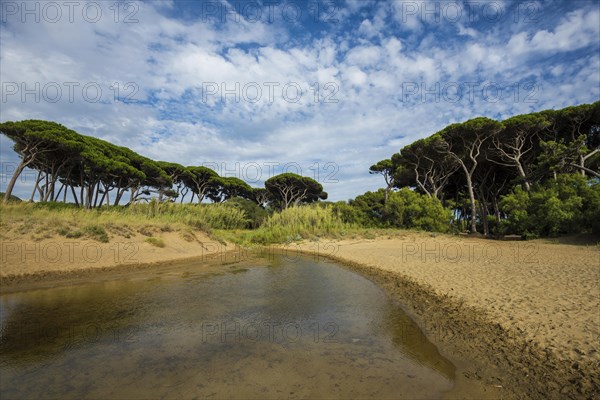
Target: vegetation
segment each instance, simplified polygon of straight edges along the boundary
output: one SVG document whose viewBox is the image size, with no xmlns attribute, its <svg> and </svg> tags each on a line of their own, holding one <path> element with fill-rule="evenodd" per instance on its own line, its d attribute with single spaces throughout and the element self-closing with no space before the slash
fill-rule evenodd
<svg viewBox="0 0 600 400">
<path fill-rule="evenodd" d="M 5 203 L 12 202 L 19 202 L 23 201 L 18 197 L 13 195 L 8 196 L 6 201 L 4 200 L 5 198 L 5 194 L 4 192 L 0 192 L 0 200 Z"/>
<path fill-rule="evenodd" d="M 350 202 L 358 207 L 355 217 L 347 208 L 342 211 L 350 217 L 377 226 L 419 226 L 439 230 L 443 226 L 407 220 L 397 203 L 388 204 L 393 197 L 387 194 L 390 190 L 399 189 L 407 195 L 406 188 L 412 188 L 421 195 L 440 201 L 444 210 L 452 210 L 455 228 L 466 229 L 473 233 L 481 232 L 485 235 L 518 234 L 529 236 L 543 236 L 593 231 L 597 232 L 599 205 L 597 201 L 600 179 L 600 102 L 556 110 L 550 110 L 513 117 L 504 121 L 480 118 L 450 125 L 429 137 L 406 146 L 386 160 L 382 160 L 371 167 L 370 172 L 383 175 L 386 185 L 385 196 L 367 193 Z M 421 213 L 435 216 L 437 204 L 433 202 L 421 207 Z M 443 222 L 447 214 L 440 213 Z"/>
<path fill-rule="evenodd" d="M 8 202 L 17 179 L 26 167 L 36 170 L 38 174 L 29 200 L 33 201 L 37 195 L 40 202 L 67 202 L 67 197 L 77 206 L 90 209 L 109 205 L 118 206 L 125 196 L 129 205 L 151 200 L 153 193 L 158 202 L 174 202 L 178 199 L 181 204 L 190 192 L 189 203 L 201 203 L 206 199 L 219 203 L 238 197 L 253 201 L 263 207 L 270 206 L 280 209 L 295 205 L 314 202 L 328 197 L 320 184 L 310 178 L 288 173 L 272 177 L 266 183 L 266 188 L 251 188 L 246 182 L 234 177 L 221 177 L 213 170 L 204 166 L 183 166 L 176 163 L 152 160 L 138 154 L 127 148 L 118 146 L 94 137 L 82 135 L 55 122 L 36 120 L 0 123 L 0 132 L 14 142 L 14 149 L 20 157 L 20 162 L 8 184 L 3 204 Z"/>
<path fill-rule="evenodd" d="M 150 243 L 160 247 L 160 243 L 143 224 L 163 224 L 166 230 L 171 228 L 234 231 L 244 243 L 271 243 L 324 236 L 337 236 L 361 229 L 412 229 L 441 232 L 469 231 L 486 235 L 518 234 L 527 237 L 551 236 L 583 232 L 600 232 L 600 102 L 522 115 L 499 121 L 481 117 L 449 125 L 437 133 L 408 145 L 389 158 L 375 163 L 368 172 L 384 177 L 385 187 L 375 192 L 367 192 L 347 202 L 328 203 L 322 185 L 310 178 L 290 173 L 281 174 L 267 179 L 264 188 L 254 188 L 236 177 L 221 177 L 211 168 L 151 160 L 132 151 L 92 137 L 82 135 L 54 122 L 33 120 L 0 123 L 0 131 L 12 140 L 21 161 L 8 185 L 2 208 L 3 219 L 22 221 L 21 231 L 39 230 L 39 221 L 48 221 L 49 228 L 66 237 L 88 237 L 105 242 L 118 224 L 125 226 L 123 236 L 139 232 L 147 236 Z M 20 203 L 10 194 L 18 177 L 25 167 L 38 170 L 30 200 L 38 203 Z M 65 221 L 77 221 L 68 226 Z"/>
<path fill-rule="evenodd" d="M 314 204 L 300 207 L 290 207 L 269 216 L 258 229 L 240 232 L 223 233 L 223 237 L 234 242 L 245 244 L 258 244 L 281 243 L 323 237 L 336 237 L 343 236 L 350 231 L 359 228 L 354 225 L 343 221 L 330 204 L 320 208 Z"/>
<path fill-rule="evenodd" d="M 160 238 L 153 237 L 149 237 L 145 239 L 145 243 L 146 242 L 156 247 L 162 248 L 166 246 L 165 245 L 164 241 Z"/>
<path fill-rule="evenodd" d="M 365 227 L 382 228 L 392 228 L 415 229 L 428 231 L 447 232 L 451 229 L 452 213 L 449 208 L 445 208 L 438 199 L 423 195 L 404 187 L 401 191 L 391 192 L 382 189 L 376 192 L 368 192 L 355 198 L 348 203 L 342 202 L 335 203 L 333 209 L 343 222 Z"/>
<path fill-rule="evenodd" d="M 7 238 L 11 233 L 22 234 L 30 234 L 33 239 L 41 239 L 46 235 L 58 234 L 67 238 L 88 238 L 107 243 L 113 236 L 129 237 L 138 233 L 150 237 L 156 233 L 176 230 L 185 233 L 189 231 L 202 230 L 208 233 L 216 229 L 244 229 L 249 225 L 244 211 L 232 204 L 204 204 L 198 205 L 151 202 L 148 204 L 136 204 L 132 206 L 111 206 L 89 210 L 80 208 L 73 204 L 52 203 L 10 203 L 6 205 L 0 205 L 1 222 L 3 227 L 2 236 Z"/>
<path fill-rule="evenodd" d="M 327 199 L 327 193 L 324 192 L 322 185 L 310 178 L 291 173 L 285 173 L 270 178 L 265 183 L 265 187 L 270 196 L 277 208 L 282 209 L 286 209 L 291 206 L 296 206 L 300 204 L 306 204 Z"/>
</svg>

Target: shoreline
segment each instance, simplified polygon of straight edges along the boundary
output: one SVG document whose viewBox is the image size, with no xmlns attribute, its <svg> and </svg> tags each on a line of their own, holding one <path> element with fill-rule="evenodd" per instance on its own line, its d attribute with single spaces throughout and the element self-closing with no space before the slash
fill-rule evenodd
<svg viewBox="0 0 600 400">
<path fill-rule="evenodd" d="M 497 389 L 497 398 L 528 398 L 535 399 L 572 398 L 593 398 L 600 393 L 599 379 L 589 383 L 587 378 L 600 375 L 600 365 L 579 366 L 575 371 L 569 361 L 560 360 L 545 352 L 537 344 L 524 340 L 518 332 L 507 331 L 499 324 L 493 322 L 480 310 L 455 301 L 451 298 L 437 295 L 434 289 L 412 281 L 403 276 L 378 269 L 340 257 L 329 255 L 320 256 L 335 262 L 365 277 L 378 285 L 414 320 L 431 342 L 435 344 L 443 354 L 455 363 L 461 364 L 462 374 L 470 381 L 479 381 L 488 390 Z M 302 252 L 308 256 L 312 253 Z M 585 390 L 586 385 L 591 391 Z"/>
<path fill-rule="evenodd" d="M 483 397 L 490 398 L 592 398 L 600 393 L 600 362 L 594 359 L 585 360 L 560 357 L 540 339 L 543 335 L 536 331 L 532 334 L 517 327 L 507 327 L 482 306 L 476 307 L 457 296 L 439 290 L 443 285 L 429 285 L 406 274 L 389 268 L 384 262 L 391 255 L 386 252 L 386 239 L 356 239 L 351 241 L 303 242 L 298 244 L 267 247 L 268 251 L 290 252 L 332 261 L 355 272 L 377 284 L 395 302 L 404 309 L 419 326 L 425 335 L 455 364 L 460 372 L 456 389 L 449 392 L 447 398 L 468 394 L 478 390 Z M 65 285 L 83 284 L 96 281 L 109 280 L 150 269 L 177 268 L 186 264 L 202 262 L 225 265 L 249 261 L 251 256 L 259 256 L 264 248 L 248 249 L 228 244 L 211 253 L 184 257 L 173 257 L 150 262 L 127 263 L 54 271 L 39 271 L 26 274 L 0 276 L 0 294 Z M 410 232 L 402 243 L 414 243 L 421 239 L 432 243 L 438 240 L 468 241 L 468 239 L 446 238 L 432 238 Z M 390 265 L 404 261 L 416 270 L 414 261 L 396 254 Z M 363 255 L 365 249 L 370 249 L 375 262 L 367 262 L 358 255 Z M 358 246 L 360 251 L 353 253 L 349 251 Z M 393 244 L 397 246 L 400 241 L 396 238 Z M 585 247 L 576 251 L 587 251 Z M 475 265 L 482 261 L 475 259 Z M 442 262 L 436 268 L 444 267 Z"/>
</svg>

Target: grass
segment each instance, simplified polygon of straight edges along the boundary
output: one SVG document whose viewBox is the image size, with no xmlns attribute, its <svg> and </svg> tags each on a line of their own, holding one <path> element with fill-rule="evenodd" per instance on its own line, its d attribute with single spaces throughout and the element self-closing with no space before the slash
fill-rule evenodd
<svg viewBox="0 0 600 400">
<path fill-rule="evenodd" d="M 335 215 L 329 207 L 303 206 L 289 208 L 279 213 L 275 213 L 265 220 L 259 228 L 254 230 L 248 230 L 220 231 L 216 233 L 224 239 L 243 245 L 254 244 L 260 244 L 283 243 L 308 239 L 317 239 L 321 237 L 333 237 L 337 238 L 344 237 L 352 231 L 357 231 L 356 227 L 342 222 L 340 218 Z"/>
<path fill-rule="evenodd" d="M 145 243 L 146 242 L 156 247 L 163 248 L 165 247 L 165 245 L 164 241 L 160 238 L 153 237 L 149 237 L 145 239 Z"/>
<path fill-rule="evenodd" d="M 101 242 L 109 242 L 109 234 L 128 238 L 138 233 L 151 237 L 156 231 L 165 232 L 188 230 L 202 230 L 209 234 L 214 229 L 239 229 L 247 226 L 248 220 L 244 212 L 238 208 L 225 204 L 185 204 L 163 203 L 137 204 L 130 207 L 118 206 L 89 210 L 78 208 L 71 204 L 55 203 L 21 203 L 0 204 L 1 225 L 4 229 L 3 238 L 16 234 L 20 235 L 33 234 L 35 239 L 41 239 L 38 232 L 52 232 L 70 238 L 88 237 Z"/>
<path fill-rule="evenodd" d="M 46 235 L 57 234 L 69 238 L 89 238 L 106 243 L 113 237 L 129 238 L 136 235 L 145 235 L 147 241 L 155 246 L 162 247 L 156 237 L 165 232 L 179 232 L 180 236 L 189 242 L 196 241 L 194 231 L 202 230 L 214 239 L 222 242 L 227 241 L 246 246 L 260 245 L 326 238 L 334 239 L 383 238 L 397 237 L 404 234 L 402 230 L 365 228 L 345 223 L 332 211 L 331 207 L 312 205 L 290 208 L 273 214 L 262 222 L 259 228 L 251 230 L 245 228 L 249 223 L 243 210 L 226 203 L 220 204 L 181 204 L 152 202 L 148 204 L 139 204 L 129 207 L 107 207 L 91 210 L 81 209 L 69 204 L 55 203 L 17 203 L 0 206 L 2 237 L 31 234 L 35 240 L 42 240 Z"/>
</svg>

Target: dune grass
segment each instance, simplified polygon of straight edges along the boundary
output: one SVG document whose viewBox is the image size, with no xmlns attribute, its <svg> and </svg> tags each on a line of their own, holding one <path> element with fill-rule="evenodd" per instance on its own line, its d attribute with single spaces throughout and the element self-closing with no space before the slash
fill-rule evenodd
<svg viewBox="0 0 600 400">
<path fill-rule="evenodd" d="M 148 204 L 137 204 L 130 207 L 106 207 L 90 210 L 82 209 L 69 204 L 55 203 L 10 203 L 6 205 L 0 205 L 0 238 L 10 238 L 15 235 L 30 235 L 31 239 L 38 240 L 51 237 L 56 234 L 69 238 L 87 237 L 103 242 L 109 241 L 109 233 L 127 238 L 138 233 L 151 237 L 156 232 L 192 230 L 198 229 L 210 234 L 212 229 L 240 229 L 245 227 L 248 221 L 243 210 L 226 204 L 182 204 L 152 202 Z"/>
<path fill-rule="evenodd" d="M 153 237 L 149 237 L 145 239 L 145 243 L 146 242 L 156 247 L 162 248 L 165 247 L 165 242 L 162 240 L 164 239 Z"/>
<path fill-rule="evenodd" d="M 0 206 L 0 238 L 9 239 L 17 235 L 25 235 L 34 240 L 41 240 L 58 235 L 68 238 L 87 238 L 107 243 L 113 237 L 129 238 L 138 234 L 148 237 L 148 243 L 161 247 L 159 242 L 153 243 L 154 238 L 162 233 L 177 231 L 186 241 L 194 241 L 194 230 L 202 230 L 215 239 L 248 246 L 282 243 L 304 240 L 355 238 L 373 239 L 377 237 L 395 237 L 402 234 L 402 230 L 366 228 L 354 224 L 344 223 L 330 206 L 310 205 L 289 208 L 280 212 L 275 212 L 256 229 L 246 229 L 248 221 L 244 211 L 231 204 L 182 204 L 152 202 L 148 204 L 137 204 L 130 207 L 106 207 L 90 210 L 78 208 L 71 204 L 55 203 L 12 203 Z"/>
<path fill-rule="evenodd" d="M 345 223 L 334 213 L 330 207 L 307 206 L 292 207 L 273 214 L 263 222 L 258 229 L 252 230 L 219 231 L 215 233 L 226 240 L 241 244 L 260 244 L 283 243 L 305 239 L 315 239 L 321 237 L 343 237 L 349 233 L 360 229 L 353 225 Z"/>
</svg>

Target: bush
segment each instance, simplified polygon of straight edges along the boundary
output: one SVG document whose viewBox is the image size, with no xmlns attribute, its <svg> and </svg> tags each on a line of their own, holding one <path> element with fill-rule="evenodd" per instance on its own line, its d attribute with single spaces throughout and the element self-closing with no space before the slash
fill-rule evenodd
<svg viewBox="0 0 600 400">
<path fill-rule="evenodd" d="M 535 184 L 529 193 L 517 185 L 511 193 L 502 197 L 500 203 L 501 210 L 507 214 L 507 227 L 509 233 L 520 234 L 529 237 L 552 237 L 564 234 L 582 233 L 591 231 L 599 232 L 598 220 L 600 216 L 600 185 L 589 181 L 579 174 L 559 175 L 556 180 L 549 180 L 542 184 Z"/>
<path fill-rule="evenodd" d="M 269 216 L 271 213 L 262 207 L 257 204 L 253 201 L 239 197 L 235 197 L 228 200 L 225 204 L 232 206 L 243 212 L 247 220 L 247 224 L 244 228 L 254 229 L 258 228 Z"/>
<path fill-rule="evenodd" d="M 314 236 L 330 235 L 343 233 L 352 227 L 345 223 L 333 212 L 332 207 L 320 207 L 316 205 L 308 205 L 288 208 L 267 218 L 259 229 L 253 232 L 250 239 L 252 242 L 264 244 L 269 243 L 280 243 L 284 242 L 310 238 Z"/>
<path fill-rule="evenodd" d="M 18 197 L 14 195 L 10 195 L 8 202 L 14 202 L 18 203 L 23 201 Z M 4 200 L 5 194 L 4 192 L 0 192 L 0 202 L 2 202 Z"/>
<path fill-rule="evenodd" d="M 95 239 L 101 242 L 105 243 L 109 242 L 109 239 L 107 234 L 103 227 L 102 227 L 98 225 L 88 225 L 83 229 L 83 233 L 84 233 L 90 237 Z M 78 236 L 72 236 L 75 237 L 79 237 L 80 235 Z"/>
<path fill-rule="evenodd" d="M 385 192 L 382 188 L 376 192 L 368 192 L 359 196 L 348 205 L 336 204 L 334 208 L 345 222 L 357 223 L 369 227 L 391 227 L 396 228 L 419 229 L 428 231 L 445 232 L 449 231 L 452 214 L 450 209 L 444 207 L 438 199 L 404 188 L 399 191 L 389 192 L 387 203 L 385 203 Z"/>
<path fill-rule="evenodd" d="M 164 241 L 160 238 L 153 237 L 149 237 L 145 239 L 145 243 L 146 242 L 156 247 L 163 248 L 165 247 L 165 245 Z"/>
</svg>

